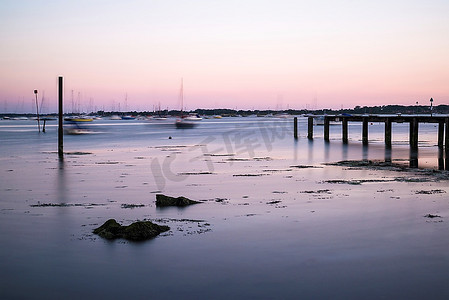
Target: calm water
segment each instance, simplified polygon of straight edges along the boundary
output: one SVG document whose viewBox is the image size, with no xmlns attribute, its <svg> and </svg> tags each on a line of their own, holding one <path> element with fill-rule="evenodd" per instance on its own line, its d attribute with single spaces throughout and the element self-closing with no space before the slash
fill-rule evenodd
<svg viewBox="0 0 449 300">
<path fill-rule="evenodd" d="M 361 146 L 361 124 L 349 123 L 349 145 L 341 144 L 341 126 L 331 126 L 331 143 L 323 142 L 323 127 L 315 127 L 315 140 L 306 140 L 307 119 L 300 119 L 300 139 L 292 139 L 292 120 L 268 118 L 225 118 L 203 120 L 197 128 L 188 130 L 175 129 L 172 121 L 162 122 L 96 120 L 89 125 L 90 135 L 65 135 L 64 148 L 66 154 L 62 162 L 57 156 L 57 122 L 47 123 L 47 132 L 39 134 L 34 121 L 0 121 L 0 239 L 2 243 L 0 250 L 0 298 L 7 299 L 145 298 L 164 299 L 362 299 L 447 299 L 449 295 L 449 222 L 449 188 L 447 182 L 399 182 L 392 179 L 405 174 L 368 170 L 347 170 L 321 164 L 348 159 L 390 159 L 409 164 L 408 124 L 393 124 L 393 149 L 386 151 L 383 144 L 383 124 L 372 124 L 369 128 L 370 145 L 366 147 Z M 105 241 L 90 233 L 110 217 L 125 225 L 139 219 L 148 219 L 171 226 L 170 232 L 147 242 Z M 420 124 L 419 166 L 438 169 L 443 158 L 436 147 L 437 126 Z M 174 196 L 185 196 L 205 203 L 182 209 L 173 208 L 159 209 L 153 205 L 158 192 Z M 332 179 L 382 179 L 378 182 L 359 185 L 329 184 L 323 181 Z M 418 194 L 419 190 L 440 191 L 429 195 Z M 123 208 L 122 204 L 137 204 L 143 207 Z M 428 213 L 442 216 L 434 219 L 423 218 Z M 67 206 L 38 207 L 44 203 Z"/>
</svg>

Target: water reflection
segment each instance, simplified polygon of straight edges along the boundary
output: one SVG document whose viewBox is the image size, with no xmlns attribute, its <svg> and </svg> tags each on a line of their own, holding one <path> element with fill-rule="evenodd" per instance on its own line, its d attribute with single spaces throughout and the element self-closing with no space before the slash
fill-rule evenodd
<svg viewBox="0 0 449 300">
<path fill-rule="evenodd" d="M 364 144 L 363 146 L 362 144 L 362 159 L 364 160 L 368 160 L 369 154 L 368 148 L 368 144 Z"/>
<path fill-rule="evenodd" d="M 294 139 L 293 148 L 293 158 L 295 162 L 298 160 L 298 139 Z"/>
<path fill-rule="evenodd" d="M 313 163 L 313 155 L 314 151 L 313 147 L 314 143 L 313 145 L 313 140 L 310 139 L 306 140 L 308 141 L 308 153 L 309 163 Z"/>
<path fill-rule="evenodd" d="M 387 163 L 391 163 L 392 159 L 392 150 L 390 146 L 386 146 L 385 149 L 385 162 Z"/>
<path fill-rule="evenodd" d="M 348 143 L 344 142 L 343 141 L 342 148 L 342 159 L 344 160 L 348 160 Z"/>
<path fill-rule="evenodd" d="M 438 169 L 440 170 L 444 170 L 445 166 L 444 161 L 444 152 L 442 148 L 440 147 L 439 146 L 438 153 Z M 448 162 L 449 160 L 446 159 L 446 162 Z M 448 170 L 447 166 L 448 167 L 446 163 L 446 170 L 447 168 Z"/>
<path fill-rule="evenodd" d="M 413 147 L 410 147 L 410 153 L 409 164 L 410 168 L 418 168 L 418 149 L 414 149 Z"/>
<path fill-rule="evenodd" d="M 449 172 L 449 156 L 448 158 L 449 154 L 449 145 L 447 146 L 446 147 L 446 170 L 448 170 Z"/>
<path fill-rule="evenodd" d="M 70 135 L 78 135 L 92 133 L 93 131 L 91 127 L 88 123 L 79 121 L 66 121 L 64 127 L 64 133 Z"/>
<path fill-rule="evenodd" d="M 62 204 L 63 203 L 67 203 L 67 186 L 65 172 L 65 164 L 64 159 L 65 158 L 61 157 L 58 160 L 58 169 L 56 181 L 57 183 L 57 199 L 58 203 Z"/>
<path fill-rule="evenodd" d="M 328 141 L 324 141 L 324 158 L 327 163 L 329 161 L 330 147 L 330 142 Z"/>
</svg>

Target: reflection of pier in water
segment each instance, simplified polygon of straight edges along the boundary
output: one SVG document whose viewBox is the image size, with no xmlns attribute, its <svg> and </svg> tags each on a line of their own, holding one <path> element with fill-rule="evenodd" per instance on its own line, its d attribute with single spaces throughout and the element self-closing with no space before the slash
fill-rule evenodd
<svg viewBox="0 0 449 300">
<path fill-rule="evenodd" d="M 348 144 L 348 122 L 362 122 L 362 142 L 364 146 L 368 146 L 368 123 L 375 122 L 383 122 L 385 125 L 385 160 L 391 163 L 392 129 L 392 123 L 409 123 L 410 167 L 418 167 L 418 139 L 419 123 L 438 123 L 438 168 L 449 170 L 449 116 L 429 116 L 407 115 L 388 116 L 384 115 L 364 115 L 344 116 L 326 115 L 324 118 L 324 140 L 329 142 L 329 130 L 330 122 L 335 121 L 340 121 L 342 125 L 342 140 L 344 144 Z M 308 117 L 308 139 L 313 140 L 313 117 Z M 297 120 L 295 117 L 295 137 L 297 137 Z"/>
</svg>

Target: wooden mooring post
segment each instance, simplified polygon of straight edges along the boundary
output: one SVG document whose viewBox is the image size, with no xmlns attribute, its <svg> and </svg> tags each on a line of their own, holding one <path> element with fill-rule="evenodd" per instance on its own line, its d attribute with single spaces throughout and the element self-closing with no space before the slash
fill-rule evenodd
<svg viewBox="0 0 449 300">
<path fill-rule="evenodd" d="M 58 79 L 58 100 L 59 104 L 58 109 L 58 117 L 59 115 L 58 124 L 58 154 L 60 158 L 63 158 L 63 77 L 60 76 Z"/>
<path fill-rule="evenodd" d="M 298 139 L 298 118 L 296 117 L 294 117 L 294 138 L 297 139 Z"/>
</svg>

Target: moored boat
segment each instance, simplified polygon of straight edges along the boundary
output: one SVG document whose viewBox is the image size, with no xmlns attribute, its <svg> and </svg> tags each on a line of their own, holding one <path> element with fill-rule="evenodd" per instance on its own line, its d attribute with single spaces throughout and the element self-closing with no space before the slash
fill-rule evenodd
<svg viewBox="0 0 449 300">
<path fill-rule="evenodd" d="M 64 121 L 73 122 L 92 122 L 93 120 L 93 118 L 86 116 L 74 116 L 72 117 L 66 117 L 65 116 Z"/>
</svg>

